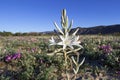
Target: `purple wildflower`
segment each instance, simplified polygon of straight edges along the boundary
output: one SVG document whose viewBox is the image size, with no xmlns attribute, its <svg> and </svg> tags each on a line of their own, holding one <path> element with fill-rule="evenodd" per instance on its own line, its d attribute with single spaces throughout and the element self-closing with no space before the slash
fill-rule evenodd
<svg viewBox="0 0 120 80">
<path fill-rule="evenodd" d="M 5 57 L 5 61 L 8 62 L 12 60 L 18 59 L 21 58 L 21 53 L 16 53 L 14 54 L 8 55 Z"/>
<path fill-rule="evenodd" d="M 21 54 L 19 53 L 15 53 L 17 54 L 13 54 L 12 59 L 15 59 L 13 60 L 18 59 L 21 57 Z"/>
<path fill-rule="evenodd" d="M 109 45 L 103 45 L 98 47 L 100 48 L 98 49 L 103 50 L 104 53 L 110 53 L 112 51 L 112 47 Z"/>
<path fill-rule="evenodd" d="M 5 61 L 8 62 L 12 60 L 12 55 L 8 55 L 5 57 Z"/>
<path fill-rule="evenodd" d="M 13 54 L 12 57 L 12 59 L 15 59 L 13 60 L 17 59 L 17 54 Z"/>
<path fill-rule="evenodd" d="M 32 48 L 32 52 L 35 52 L 36 50 L 36 48 Z"/>
<path fill-rule="evenodd" d="M 120 75 L 120 71 L 115 72 L 119 75 Z"/>
<path fill-rule="evenodd" d="M 21 53 L 17 53 L 17 57 L 18 59 L 21 58 Z"/>
</svg>

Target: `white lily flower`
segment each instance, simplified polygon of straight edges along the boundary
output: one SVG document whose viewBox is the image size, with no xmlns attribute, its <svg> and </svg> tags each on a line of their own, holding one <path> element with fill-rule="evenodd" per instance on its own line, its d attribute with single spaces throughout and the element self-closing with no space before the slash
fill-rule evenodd
<svg viewBox="0 0 120 80">
<path fill-rule="evenodd" d="M 61 42 L 58 42 L 57 45 L 62 45 L 63 46 L 63 50 L 68 46 L 73 49 L 73 48 L 72 44 L 71 44 L 73 40 L 72 40 L 70 36 L 69 37 L 67 33 L 65 36 L 65 37 L 60 35 Z"/>
<path fill-rule="evenodd" d="M 50 41 L 49 39 L 50 45 L 56 45 L 56 43 L 53 37 L 51 37 Z"/>
<path fill-rule="evenodd" d="M 67 46 L 71 48 L 71 49 L 75 49 L 74 48 L 73 46 L 77 46 L 81 48 L 83 48 L 80 44 L 81 42 L 79 40 L 79 36 L 76 36 L 76 34 L 79 30 L 79 28 L 71 35 L 69 35 L 69 33 L 71 29 L 73 22 L 72 20 L 69 27 L 68 26 L 68 17 L 66 16 L 66 12 L 67 11 L 63 10 L 62 15 L 62 22 L 61 20 L 62 24 L 61 22 L 62 26 L 62 30 L 56 23 L 56 21 L 54 24 L 57 29 L 58 32 L 62 34 L 60 35 L 59 33 L 58 35 L 61 40 L 61 41 L 56 43 L 54 39 L 53 38 L 52 36 L 51 40 L 49 40 L 51 44 L 49 45 L 62 45 L 63 46 L 63 50 L 65 50 Z"/>
<path fill-rule="evenodd" d="M 61 42 L 58 42 L 57 45 L 62 45 L 63 46 L 63 50 L 66 49 L 67 46 L 71 48 L 71 49 L 75 49 L 74 48 L 73 46 L 77 46 L 81 48 L 83 48 L 80 44 L 81 42 L 79 40 L 79 36 L 71 35 L 70 37 L 67 32 L 65 36 L 60 35 Z"/>
</svg>

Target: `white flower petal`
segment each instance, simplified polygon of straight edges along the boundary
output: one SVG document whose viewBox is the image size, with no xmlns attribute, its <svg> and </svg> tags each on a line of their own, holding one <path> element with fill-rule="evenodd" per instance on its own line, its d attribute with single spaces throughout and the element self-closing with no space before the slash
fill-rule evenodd
<svg viewBox="0 0 120 80">
<path fill-rule="evenodd" d="M 56 45 L 56 43 L 53 37 L 51 37 L 50 41 L 49 39 L 50 45 Z"/>
<path fill-rule="evenodd" d="M 63 42 L 58 42 L 57 45 L 63 45 Z"/>
<path fill-rule="evenodd" d="M 67 45 L 72 49 L 73 49 L 75 48 L 71 45 Z"/>
</svg>

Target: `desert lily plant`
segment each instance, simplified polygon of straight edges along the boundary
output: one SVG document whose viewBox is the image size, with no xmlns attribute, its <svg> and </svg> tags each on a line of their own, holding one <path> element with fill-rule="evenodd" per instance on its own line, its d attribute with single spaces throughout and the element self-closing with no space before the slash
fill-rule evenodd
<svg viewBox="0 0 120 80">
<path fill-rule="evenodd" d="M 70 35 L 71 28 L 73 24 L 73 19 L 70 24 L 69 26 L 68 23 L 68 16 L 66 15 L 66 11 L 67 10 L 63 9 L 61 19 L 61 25 L 62 29 L 58 26 L 56 22 L 54 24 L 57 30 L 57 34 L 60 40 L 60 41 L 57 42 L 52 36 L 51 39 L 48 41 L 50 41 L 50 45 L 58 45 L 63 47 L 59 49 L 54 51 L 54 52 L 50 54 L 50 53 L 47 55 L 62 55 L 64 56 L 65 64 L 66 69 L 65 72 L 67 76 L 67 79 L 69 80 L 69 75 L 67 71 L 69 61 L 71 63 L 71 67 L 72 66 L 76 67 L 72 69 L 74 70 L 73 71 L 76 76 L 77 72 L 78 74 L 79 68 L 83 63 L 85 59 L 85 58 L 83 59 L 81 63 L 79 63 L 79 57 L 80 53 L 79 55 L 78 51 L 83 48 L 80 44 L 81 43 L 79 39 L 79 36 L 76 36 L 77 33 L 79 29 L 78 29 L 73 33 Z M 75 55 L 77 55 L 77 61 L 74 57 L 76 57 Z M 70 55 L 73 54 L 72 56 Z M 76 45 L 76 49 L 75 47 Z"/>
</svg>

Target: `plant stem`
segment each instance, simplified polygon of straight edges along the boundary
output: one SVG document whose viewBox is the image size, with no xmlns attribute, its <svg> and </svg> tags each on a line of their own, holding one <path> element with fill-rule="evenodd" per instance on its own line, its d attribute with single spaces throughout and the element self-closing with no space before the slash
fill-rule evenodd
<svg viewBox="0 0 120 80">
<path fill-rule="evenodd" d="M 65 64 L 65 73 L 67 77 L 67 80 L 69 80 L 69 75 L 67 69 L 68 67 L 67 63 L 67 59 L 68 59 L 66 50 L 63 50 L 64 54 Z"/>
<path fill-rule="evenodd" d="M 67 64 L 67 55 L 66 50 L 63 50 L 64 53 L 65 65 Z"/>
</svg>

